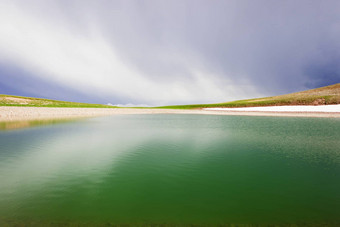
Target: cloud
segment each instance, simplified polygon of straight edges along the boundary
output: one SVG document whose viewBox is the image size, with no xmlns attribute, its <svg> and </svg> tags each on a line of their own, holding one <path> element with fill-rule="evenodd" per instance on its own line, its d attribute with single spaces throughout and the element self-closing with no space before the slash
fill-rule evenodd
<svg viewBox="0 0 340 227">
<path fill-rule="evenodd" d="M 339 1 L 286 1 L 282 2 L 272 1 L 96 1 L 13 1 L 0 2 L 0 63 L 12 65 L 27 72 L 37 80 L 43 80 L 73 89 L 76 92 L 103 98 L 108 102 L 143 103 L 154 105 L 217 102 L 284 93 L 340 81 L 340 67 L 337 63 L 340 55 L 340 18 L 339 13 L 340 5 Z"/>
<path fill-rule="evenodd" d="M 226 84 L 230 83 L 234 86 L 241 86 L 236 90 L 243 90 L 242 84 L 253 86 L 257 90 L 269 95 L 284 93 L 326 84 L 322 74 L 329 72 L 328 66 L 338 58 L 340 51 L 339 39 L 340 35 L 340 1 L 283 1 L 194 1 L 146 1 L 141 4 L 122 4 L 119 9 L 125 13 L 119 14 L 106 12 L 102 19 L 109 22 L 114 29 L 107 31 L 107 35 L 111 37 L 117 45 L 117 49 L 121 55 L 132 62 L 150 77 L 160 80 L 171 78 L 181 78 L 184 73 L 188 79 L 190 75 L 185 66 L 191 65 L 185 59 L 200 59 L 198 63 L 218 77 L 227 78 Z M 333 70 L 332 79 L 326 79 L 330 82 L 340 82 L 338 68 Z M 317 70 L 321 73 L 315 78 L 312 65 L 319 65 Z M 184 58 L 168 57 L 178 52 Z M 115 36 L 115 32 L 119 32 L 119 36 Z M 123 20 L 124 26 L 119 25 Z"/>
<path fill-rule="evenodd" d="M 154 107 L 146 104 L 134 104 L 130 103 L 126 104 L 114 104 L 108 103 L 107 105 L 115 106 L 120 107 Z"/>
<path fill-rule="evenodd" d="M 104 103 L 108 102 L 111 98 L 102 97 L 95 94 L 88 94 L 88 92 L 78 92 L 74 89 L 66 85 L 61 85 L 52 82 L 47 79 L 38 78 L 33 75 L 27 71 L 21 70 L 15 66 L 11 65 L 0 64 L 0 93 L 4 94 L 44 98 L 51 98 L 59 100 L 65 100 L 77 102 Z M 118 103 L 118 101 L 124 101 L 116 97 L 115 99 Z"/>
</svg>

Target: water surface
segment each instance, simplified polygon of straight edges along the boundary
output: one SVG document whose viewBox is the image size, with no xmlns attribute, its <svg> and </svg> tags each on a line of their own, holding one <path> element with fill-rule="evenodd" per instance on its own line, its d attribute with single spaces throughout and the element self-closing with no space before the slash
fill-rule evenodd
<svg viewBox="0 0 340 227">
<path fill-rule="evenodd" d="M 84 120 L 80 121 L 18 130 L 0 132 L 0 222 L 21 223 L 77 223 L 148 224 L 185 225 L 189 224 L 206 225 L 231 224 L 283 224 L 287 223 L 333 225 L 340 224 L 340 119 L 229 116 L 185 115 L 123 115 Z"/>
</svg>

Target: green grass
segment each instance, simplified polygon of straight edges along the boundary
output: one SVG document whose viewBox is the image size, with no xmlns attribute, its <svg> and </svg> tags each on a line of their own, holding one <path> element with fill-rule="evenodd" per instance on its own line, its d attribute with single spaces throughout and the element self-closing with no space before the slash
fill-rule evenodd
<svg viewBox="0 0 340 227">
<path fill-rule="evenodd" d="M 54 100 L 38 98 L 26 97 L 19 96 L 7 95 L 0 94 L 0 106 L 20 106 L 41 107 L 67 107 L 88 108 L 116 108 L 118 107 L 100 104 L 93 104 L 85 103 L 71 102 Z"/>
<path fill-rule="evenodd" d="M 174 109 L 193 109 L 202 108 L 223 107 L 227 108 L 238 107 L 245 107 L 268 106 L 293 105 L 317 105 L 336 104 L 340 104 L 340 83 L 328 86 L 294 93 L 283 95 L 270 97 L 251 99 L 234 101 L 222 103 L 206 104 L 179 105 L 157 107 L 157 108 Z"/>
</svg>

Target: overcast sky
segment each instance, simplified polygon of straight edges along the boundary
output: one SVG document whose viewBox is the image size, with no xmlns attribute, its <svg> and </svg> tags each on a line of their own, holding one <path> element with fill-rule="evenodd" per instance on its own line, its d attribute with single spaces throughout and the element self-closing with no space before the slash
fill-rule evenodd
<svg viewBox="0 0 340 227">
<path fill-rule="evenodd" d="M 155 105 L 222 102 L 239 99 L 283 94 L 340 82 L 340 1 L 324 0 L 294 0 L 290 1 L 234 0 L 217 1 L 209 0 L 165 0 L 144 1 L 84 0 L 37 1 L 31 0 L 0 0 L 0 93 L 76 101 L 119 104 L 138 104 Z"/>
</svg>

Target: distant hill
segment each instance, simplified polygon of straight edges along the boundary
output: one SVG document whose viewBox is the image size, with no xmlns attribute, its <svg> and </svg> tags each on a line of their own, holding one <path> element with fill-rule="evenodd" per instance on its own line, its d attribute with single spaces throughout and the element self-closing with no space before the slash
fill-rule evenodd
<svg viewBox="0 0 340 227">
<path fill-rule="evenodd" d="M 294 93 L 283 95 L 270 97 L 251 99 L 234 101 L 230 102 L 211 104 L 199 104 L 189 105 L 167 106 L 163 106 L 158 108 L 164 108 L 187 109 L 198 108 L 221 107 L 243 107 L 266 106 L 294 105 L 317 105 L 336 104 L 340 104 L 340 83 L 332 85 L 309 90 Z"/>
<path fill-rule="evenodd" d="M 77 107 L 98 108 L 115 108 L 117 107 L 107 105 L 83 103 L 71 102 L 54 100 L 38 98 L 26 97 L 7 95 L 0 94 L 0 106 L 21 106 L 42 107 Z"/>
<path fill-rule="evenodd" d="M 340 104 L 340 83 L 323 87 L 279 96 L 251 99 L 234 101 L 230 102 L 211 104 L 178 105 L 157 107 L 158 108 L 183 109 L 218 107 L 243 107 L 266 106 L 293 105 L 317 105 L 336 104 Z M 0 106 L 25 106 L 48 107 L 80 107 L 103 108 L 118 108 L 114 106 L 95 104 L 71 102 L 37 98 L 26 97 L 7 95 L 0 95 Z"/>
</svg>

